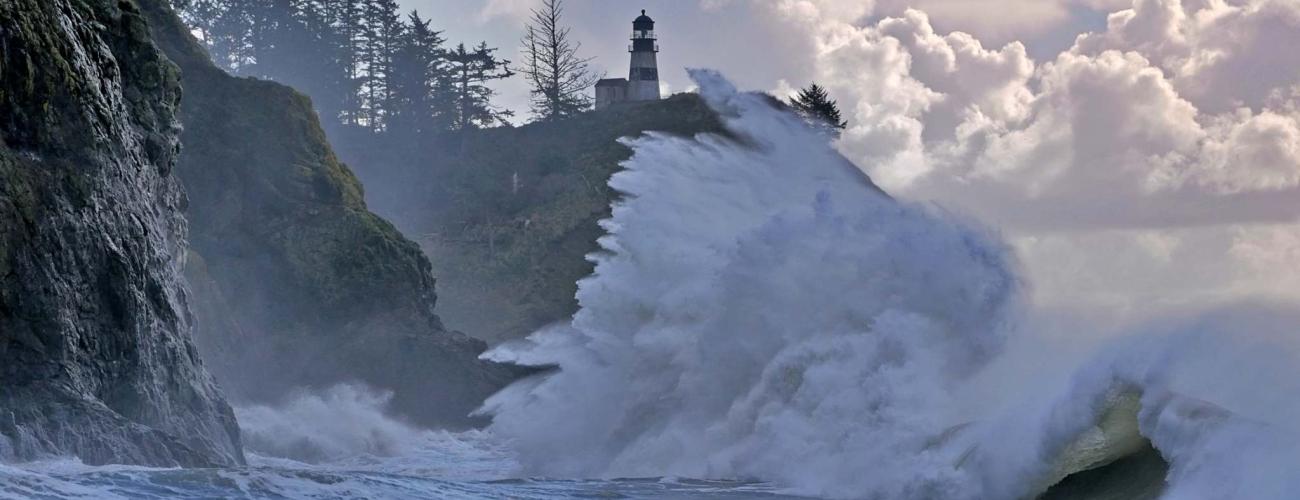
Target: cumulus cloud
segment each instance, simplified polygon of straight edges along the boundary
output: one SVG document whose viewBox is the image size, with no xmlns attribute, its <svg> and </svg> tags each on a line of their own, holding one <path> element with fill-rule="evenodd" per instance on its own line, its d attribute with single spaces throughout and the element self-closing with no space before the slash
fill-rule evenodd
<svg viewBox="0 0 1300 500">
<path fill-rule="evenodd" d="M 773 8 L 814 43 L 812 80 L 824 84 L 839 101 L 850 124 L 838 146 L 891 192 L 908 198 L 932 200 L 971 213 L 1007 231 L 1027 265 L 1037 301 L 1063 306 L 1104 307 L 1117 313 L 1253 295 L 1297 296 L 1300 278 L 1284 271 L 1300 250 L 1300 83 L 1300 7 L 1295 0 L 1080 0 L 1065 6 L 1115 9 L 1095 32 L 1081 34 L 1070 48 L 1036 61 L 1015 38 L 990 46 L 990 33 L 943 32 L 935 26 L 951 27 L 943 2 L 906 2 L 917 9 L 898 9 L 881 0 L 874 16 L 865 21 L 807 1 L 797 10 Z M 1055 17 L 1039 14 L 1042 24 L 1055 27 Z"/>
<path fill-rule="evenodd" d="M 861 26 L 807 1 L 790 16 L 817 40 L 815 74 L 845 106 L 850 125 L 839 145 L 884 185 L 904 195 L 947 200 L 1011 228 L 1194 225 L 1288 220 L 1300 213 L 1300 205 L 1291 201 L 1300 193 L 1300 115 L 1297 111 L 1300 56 L 1284 47 L 1300 46 L 1300 3 L 1280 0 L 1254 0 L 1230 5 L 1221 1 L 1137 0 L 1130 8 L 1110 14 L 1105 31 L 1081 35 L 1072 48 L 1040 64 L 1032 61 L 1019 41 L 990 49 L 974 36 L 961 32 L 937 33 L 928 14 L 914 8 Z M 1196 209 L 1211 203 L 1216 210 Z"/>
<path fill-rule="evenodd" d="M 1074 2 L 1055 0 L 1004 0 L 992 6 L 986 2 L 972 2 L 968 0 L 880 0 L 877 11 L 884 15 L 897 15 L 906 10 L 913 9 L 924 11 L 939 25 L 952 30 L 960 30 L 986 40 L 1006 42 L 1033 36 L 1060 27 L 1069 21 L 1070 15 L 1069 6 Z"/>
<path fill-rule="evenodd" d="M 486 20 L 498 17 L 503 17 L 512 18 L 521 21 L 526 19 L 530 16 L 532 9 L 537 8 L 537 2 L 530 0 L 487 0 L 480 11 L 478 16 L 482 20 Z"/>
<path fill-rule="evenodd" d="M 1106 50 L 1128 50 L 1140 52 L 1168 74 L 1180 93 L 1204 111 L 1213 113 L 1229 111 L 1240 106 L 1260 107 L 1277 89 L 1287 87 L 1300 81 L 1300 54 L 1286 48 L 1300 46 L 1300 2 L 1285 0 L 1251 1 L 1233 5 L 1221 0 L 1137 0 L 1132 7 L 1109 15 L 1107 31 L 1081 37 L 1075 49 L 1079 53 L 1094 53 Z"/>
</svg>

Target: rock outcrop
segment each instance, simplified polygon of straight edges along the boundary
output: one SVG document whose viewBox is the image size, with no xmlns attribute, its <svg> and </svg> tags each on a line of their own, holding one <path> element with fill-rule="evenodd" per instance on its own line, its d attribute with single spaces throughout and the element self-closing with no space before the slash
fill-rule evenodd
<svg viewBox="0 0 1300 500">
<path fill-rule="evenodd" d="M 33 459 L 48 455 L 76 455 L 89 464 L 124 463 L 160 466 L 232 465 L 243 462 L 238 430 L 231 410 L 200 363 L 192 338 L 186 288 L 181 277 L 188 228 L 182 215 L 185 199 L 173 170 L 178 148 L 177 109 L 181 95 L 178 71 L 156 49 L 143 16 L 132 0 L 0 0 L 0 459 Z"/>
<path fill-rule="evenodd" d="M 178 172 L 189 194 L 193 249 L 198 255 L 188 273 L 197 295 L 200 349 L 210 368 L 232 397 L 271 402 L 301 388 L 357 381 L 393 392 L 392 408 L 424 425 L 459 427 L 480 423 L 466 416 L 488 396 L 517 376 L 518 371 L 476 359 L 487 346 L 462 334 L 446 330 L 434 312 L 435 295 L 430 263 L 419 248 L 389 223 L 366 209 L 361 184 L 331 150 L 308 98 L 278 83 L 230 76 L 214 66 L 164 0 L 142 0 L 156 41 L 180 68 L 185 94 L 180 114 L 184 129 Z"/>
</svg>

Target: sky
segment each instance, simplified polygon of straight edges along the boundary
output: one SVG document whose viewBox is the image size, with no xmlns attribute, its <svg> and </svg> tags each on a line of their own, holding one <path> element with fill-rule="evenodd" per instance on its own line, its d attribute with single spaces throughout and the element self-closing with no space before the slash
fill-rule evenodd
<svg viewBox="0 0 1300 500">
<path fill-rule="evenodd" d="M 891 194 L 964 214 L 996 229 L 1017 249 L 1036 302 L 1056 306 L 1102 305 L 1120 313 L 1258 297 L 1300 299 L 1300 50 L 1300 0 L 648 0 L 642 1 L 568 0 L 566 20 L 596 69 L 617 77 L 626 73 L 629 24 L 643 7 L 658 23 L 661 74 L 670 93 L 691 90 L 684 67 L 715 68 L 744 88 L 786 95 L 813 80 L 828 88 L 851 124 L 836 146 Z M 400 0 L 405 8 L 421 10 L 454 42 L 485 40 L 513 58 L 525 18 L 539 0 Z M 518 78 L 500 85 L 502 102 L 526 115 L 527 91 Z"/>
</svg>

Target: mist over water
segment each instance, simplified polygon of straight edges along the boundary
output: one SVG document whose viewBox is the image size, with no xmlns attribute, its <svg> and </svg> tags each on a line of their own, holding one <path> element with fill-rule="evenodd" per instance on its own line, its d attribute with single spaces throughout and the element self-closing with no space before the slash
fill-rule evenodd
<svg viewBox="0 0 1300 500">
<path fill-rule="evenodd" d="M 391 395 L 358 385 L 345 384 L 332 387 L 316 393 L 304 391 L 279 406 L 253 405 L 235 408 L 241 426 L 244 443 L 248 451 L 262 455 L 287 458 L 310 463 L 319 463 L 366 455 L 382 457 L 400 456 L 415 451 L 430 432 L 399 421 L 385 413 Z"/>
</svg>

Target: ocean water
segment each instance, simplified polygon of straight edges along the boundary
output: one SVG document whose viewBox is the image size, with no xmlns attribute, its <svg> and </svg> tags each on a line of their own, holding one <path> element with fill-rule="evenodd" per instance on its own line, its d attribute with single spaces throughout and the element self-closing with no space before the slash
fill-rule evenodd
<svg viewBox="0 0 1300 500">
<path fill-rule="evenodd" d="M 387 395 L 354 385 L 343 385 L 316 393 L 304 393 L 282 405 L 237 407 L 250 455 L 247 467 L 212 469 L 166 469 L 126 466 L 87 466 L 75 460 L 59 459 L 0 466 L 0 498 L 173 499 L 255 498 L 260 499 L 556 499 L 579 498 L 797 498 L 780 492 L 776 486 L 755 481 L 705 480 L 665 477 L 591 479 L 547 479 L 521 475 L 515 453 L 502 440 L 485 431 L 449 432 L 413 428 L 384 414 Z"/>
<path fill-rule="evenodd" d="M 826 133 L 775 107 L 762 95 L 740 92 L 716 72 L 694 71 L 702 95 L 740 140 L 650 134 L 627 142 L 635 154 L 609 184 L 627 196 L 613 207 L 593 275 L 579 282 L 579 311 L 574 318 L 488 352 L 485 357 L 529 365 L 556 365 L 560 370 L 520 381 L 489 399 L 480 411 L 494 418 L 487 430 L 453 433 L 415 429 L 385 414 L 385 394 L 347 385 L 299 395 L 280 405 L 237 408 L 251 466 L 216 470 L 164 470 L 117 466 L 91 467 L 60 459 L 0 467 L 0 498 L 663 498 L 1074 499 L 1295 499 L 1300 491 L 1300 306 L 1252 300 L 1156 312 L 1131 324 L 1111 324 L 1106 311 L 1043 311 L 1025 300 L 1026 283 L 1014 254 L 994 230 L 936 206 L 891 199 L 834 150 Z"/>
<path fill-rule="evenodd" d="M 260 498 L 473 499 L 525 499 L 660 498 L 693 499 L 800 498 L 782 494 L 772 486 L 753 482 L 696 480 L 672 478 L 636 478 L 597 480 L 552 480 L 531 478 L 505 479 L 440 478 L 437 471 L 402 470 L 385 471 L 379 460 L 370 466 L 351 466 L 340 464 L 305 464 L 254 456 L 250 467 L 227 469 L 153 469 L 130 467 L 87 467 L 74 462 L 58 462 L 27 464 L 21 468 L 0 467 L 0 498 L 170 499 Z"/>
</svg>

